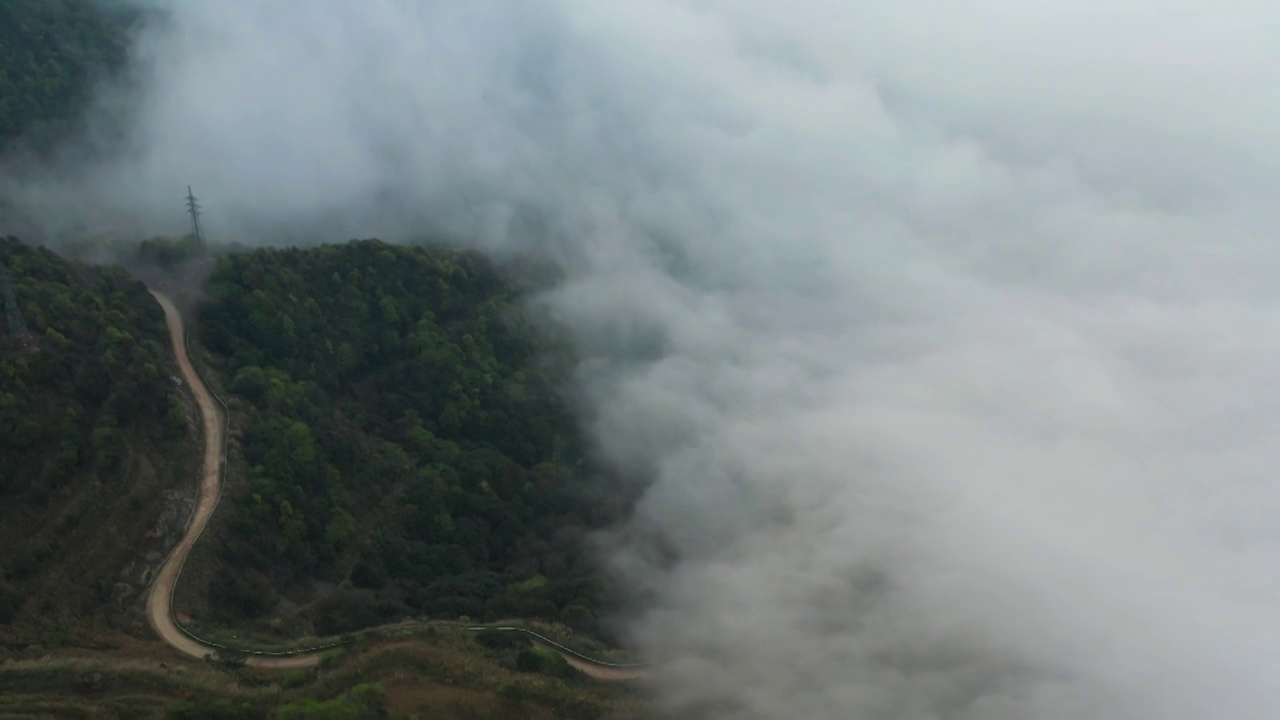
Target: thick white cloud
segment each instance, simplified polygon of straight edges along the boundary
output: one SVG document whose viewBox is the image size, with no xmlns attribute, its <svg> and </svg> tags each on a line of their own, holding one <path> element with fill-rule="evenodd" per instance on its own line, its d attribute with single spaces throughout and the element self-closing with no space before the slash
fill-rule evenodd
<svg viewBox="0 0 1280 720">
<path fill-rule="evenodd" d="M 398 0 L 169 3 L 173 22 L 144 38 L 152 73 L 129 160 L 88 171 L 71 186 L 102 204 L 181 224 L 173 194 L 194 183 L 215 226 L 251 239 L 282 228 L 319 228 L 327 236 L 410 233 L 427 221 L 494 248 L 538 241 L 574 264 L 574 279 L 551 300 L 593 355 L 583 367 L 602 453 L 654 481 L 611 561 L 622 579 L 656 598 L 631 627 L 644 649 L 679 658 L 658 676 L 663 702 L 707 717 L 1022 718 L 1269 718 L 1280 679 L 1279 468 L 1280 318 L 1274 189 L 1280 179 L 1277 8 L 1264 2 L 1021 1 L 702 0 L 421 2 Z M 657 540 L 682 556 L 674 566 L 655 561 Z"/>
</svg>

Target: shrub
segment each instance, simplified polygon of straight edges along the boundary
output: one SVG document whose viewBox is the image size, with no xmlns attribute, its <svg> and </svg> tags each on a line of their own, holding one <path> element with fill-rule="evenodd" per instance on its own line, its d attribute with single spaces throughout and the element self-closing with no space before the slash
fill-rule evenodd
<svg viewBox="0 0 1280 720">
<path fill-rule="evenodd" d="M 313 677 L 310 671 L 301 669 L 288 672 L 281 679 L 279 683 L 282 688 L 287 689 L 295 689 L 308 684 L 312 681 Z"/>
</svg>

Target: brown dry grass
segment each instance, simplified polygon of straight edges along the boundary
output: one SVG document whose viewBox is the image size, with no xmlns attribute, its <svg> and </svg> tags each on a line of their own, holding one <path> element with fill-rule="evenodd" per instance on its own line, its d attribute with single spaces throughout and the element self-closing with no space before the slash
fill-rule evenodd
<svg viewBox="0 0 1280 720">
<path fill-rule="evenodd" d="M 362 683 L 380 683 L 385 690 L 389 717 L 514 718 L 654 718 L 641 686 L 600 683 L 584 678 L 563 679 L 512 670 L 502 651 L 485 649 L 466 631 L 437 629 L 389 640 L 368 641 L 339 656 L 325 667 L 299 674 L 265 672 L 249 668 L 229 669 L 206 663 L 183 660 L 162 645 L 125 636 L 101 637 L 115 646 L 113 650 L 65 651 L 40 658 L 0 662 L 0 715 L 63 717 L 154 716 L 177 702 L 230 703 L 248 717 L 264 717 L 280 706 L 308 696 L 322 700 L 339 696 Z"/>
</svg>

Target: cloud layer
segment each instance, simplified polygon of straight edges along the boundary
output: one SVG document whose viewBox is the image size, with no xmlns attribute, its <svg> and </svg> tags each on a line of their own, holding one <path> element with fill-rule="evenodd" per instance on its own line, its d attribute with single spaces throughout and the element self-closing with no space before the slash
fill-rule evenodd
<svg viewBox="0 0 1280 720">
<path fill-rule="evenodd" d="M 919 2 L 712 0 L 496 0 L 468 3 L 363 0 L 154 2 L 170 12 L 139 44 L 145 84 L 127 157 L 31 187 L 56 203 L 90 200 L 113 216 L 181 230 L 181 191 L 191 183 L 205 202 L 210 232 L 247 241 L 283 233 L 406 237 L 429 226 L 495 249 L 539 245 L 572 264 L 574 278 L 550 300 L 591 354 L 581 369 L 602 454 L 652 484 L 633 520 L 613 538 L 610 566 L 651 601 L 629 627 L 647 652 L 677 658 L 657 680 L 666 707 L 713 718 L 1268 718 L 1280 677 L 1280 488 L 1276 483 L 1280 313 L 1274 189 L 1278 178 L 1275 7 L 1250 0 L 1151 3 L 1128 0 Z"/>
</svg>

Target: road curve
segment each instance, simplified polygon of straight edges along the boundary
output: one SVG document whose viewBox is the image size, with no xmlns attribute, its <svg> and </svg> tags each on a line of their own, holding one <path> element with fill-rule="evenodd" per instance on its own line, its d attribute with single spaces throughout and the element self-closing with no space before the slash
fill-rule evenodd
<svg viewBox="0 0 1280 720">
<path fill-rule="evenodd" d="M 186 350 L 184 323 L 180 313 L 168 297 L 153 290 L 152 294 L 162 307 L 178 367 L 196 402 L 203 427 L 204 444 L 197 505 L 183 536 L 167 557 L 153 580 L 147 599 L 146 611 L 150 625 L 166 643 L 189 657 L 201 659 L 217 653 L 218 649 L 197 640 L 179 627 L 173 615 L 172 598 L 186 560 L 209 521 L 220 500 L 222 451 L 224 444 L 222 416 L 217 402 L 193 366 Z M 594 679 L 608 681 L 630 680 L 645 675 L 650 667 L 643 665 L 616 665 L 594 660 L 562 647 L 547 638 L 522 628 L 499 628 L 524 633 L 537 643 L 558 653 L 574 668 Z M 321 652 L 303 652 L 293 655 L 268 657 L 249 654 L 245 663 L 250 666 L 281 669 L 310 667 L 319 664 Z M 474 627 L 476 631 L 496 628 Z"/>
<path fill-rule="evenodd" d="M 153 581 L 148 595 L 146 610 L 149 622 L 163 640 L 180 652 L 194 658 L 203 658 L 217 652 L 214 648 L 199 642 L 181 630 L 173 617 L 172 597 L 186 559 L 208 523 L 219 502 L 221 494 L 221 453 L 224 439 L 220 412 L 213 396 L 195 371 L 186 351 L 183 318 L 167 296 L 151 291 L 163 309 L 178 367 L 197 404 L 203 428 L 204 444 L 197 505 L 183 536 L 167 557 Z M 317 665 L 320 659 L 318 652 L 281 657 L 251 656 L 245 660 L 248 665 L 277 668 L 296 668 Z"/>
</svg>

